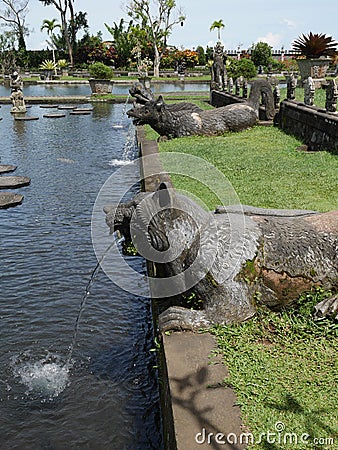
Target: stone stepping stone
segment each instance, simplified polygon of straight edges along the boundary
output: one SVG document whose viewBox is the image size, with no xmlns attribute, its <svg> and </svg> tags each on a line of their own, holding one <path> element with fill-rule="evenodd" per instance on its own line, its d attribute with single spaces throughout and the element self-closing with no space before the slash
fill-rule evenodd
<svg viewBox="0 0 338 450">
<path fill-rule="evenodd" d="M 14 119 L 18 121 L 30 121 L 37 120 L 40 118 L 36 116 L 15 116 Z"/>
<path fill-rule="evenodd" d="M 44 114 L 43 117 L 48 118 L 61 118 L 66 116 L 65 114 L 61 113 L 55 113 L 51 114 Z"/>
<path fill-rule="evenodd" d="M 73 105 L 61 105 L 57 107 L 59 108 L 57 109 L 62 110 L 74 110 L 76 107 Z"/>
<path fill-rule="evenodd" d="M 82 112 L 89 112 L 93 111 L 93 108 L 91 107 L 77 107 L 73 110 L 75 111 Z"/>
<path fill-rule="evenodd" d="M 13 189 L 29 185 L 31 181 L 32 180 L 28 177 L 22 176 L 1 176 L 0 179 L 0 189 L 9 189 L 7 188 Z"/>
<path fill-rule="evenodd" d="M 22 203 L 24 196 L 20 194 L 16 194 L 9 192 L 0 192 L 0 209 L 3 209 L 16 206 Z"/>
<path fill-rule="evenodd" d="M 42 104 L 41 103 L 40 108 L 50 108 L 48 109 L 58 108 L 58 105 L 56 104 Z"/>
<path fill-rule="evenodd" d="M 87 115 L 91 114 L 92 111 L 90 110 L 74 110 L 69 113 L 72 115 Z"/>
<path fill-rule="evenodd" d="M 2 173 L 6 173 L 15 171 L 17 167 L 18 166 L 10 165 L 4 165 L 0 164 L 0 174 Z"/>
</svg>

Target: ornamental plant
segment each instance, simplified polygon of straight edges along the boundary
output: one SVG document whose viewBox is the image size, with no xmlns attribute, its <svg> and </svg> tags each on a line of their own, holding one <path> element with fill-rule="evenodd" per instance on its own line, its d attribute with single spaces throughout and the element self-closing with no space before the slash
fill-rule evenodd
<svg viewBox="0 0 338 450">
<path fill-rule="evenodd" d="M 113 71 L 112 68 L 100 62 L 96 62 L 89 65 L 88 69 L 91 77 L 95 79 L 111 79 L 113 75 Z"/>
<path fill-rule="evenodd" d="M 67 68 L 69 64 L 67 60 L 65 59 L 59 59 L 57 62 L 57 67 L 60 69 L 65 69 Z"/>
<path fill-rule="evenodd" d="M 331 36 L 326 36 L 326 34 L 318 34 L 310 32 L 308 35 L 303 34 L 299 37 L 293 42 L 293 49 L 300 52 L 301 55 L 308 59 L 318 58 L 323 57 L 334 57 L 337 53 L 337 42 L 335 42 Z"/>
<path fill-rule="evenodd" d="M 51 71 L 55 70 L 57 67 L 57 65 L 51 60 L 45 60 L 40 64 L 39 68 L 40 70 Z"/>
</svg>

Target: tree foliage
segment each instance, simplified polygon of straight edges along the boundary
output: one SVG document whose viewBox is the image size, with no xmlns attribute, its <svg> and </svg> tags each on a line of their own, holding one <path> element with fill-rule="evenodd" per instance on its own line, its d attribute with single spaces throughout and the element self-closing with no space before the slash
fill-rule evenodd
<svg viewBox="0 0 338 450">
<path fill-rule="evenodd" d="M 16 37 L 14 31 L 7 31 L 0 35 L 0 62 L 1 72 L 4 74 L 9 74 L 16 66 L 16 56 L 15 45 Z"/>
<path fill-rule="evenodd" d="M 29 30 L 25 24 L 26 18 L 28 11 L 28 6 L 29 0 L 0 0 L 0 19 L 4 21 L 6 26 L 12 31 L 16 37 L 18 43 L 18 47 L 19 51 L 25 51 L 26 49 L 25 37 L 29 35 Z"/>
<path fill-rule="evenodd" d="M 159 69 L 162 56 L 167 46 L 167 38 L 171 33 L 174 26 L 180 23 L 183 24 L 185 17 L 179 9 L 176 15 L 176 4 L 175 0 L 154 0 L 152 3 L 151 0 L 130 0 L 127 6 L 127 13 L 140 27 L 146 34 L 146 40 L 152 45 L 154 56 L 154 76 L 159 76 Z"/>
<path fill-rule="evenodd" d="M 127 67 L 129 64 L 131 55 L 133 50 L 140 40 L 145 47 L 146 43 L 141 38 L 140 34 L 137 32 L 137 28 L 133 24 L 133 20 L 129 21 L 127 26 L 123 18 L 121 19 L 118 25 L 115 21 L 112 27 L 105 23 L 106 28 L 112 36 L 113 40 L 113 44 L 116 52 L 116 63 L 118 67 Z"/>
<path fill-rule="evenodd" d="M 253 46 L 251 50 L 251 58 L 254 63 L 256 67 L 260 66 L 267 66 L 271 63 L 272 57 L 272 47 L 267 44 L 268 43 L 263 42 L 259 42 L 254 45 Z"/>
<path fill-rule="evenodd" d="M 217 29 L 218 42 L 221 38 L 221 28 L 222 30 L 225 26 L 222 19 L 213 22 L 210 27 L 210 31 Z"/>
<path fill-rule="evenodd" d="M 196 51 L 198 55 L 198 63 L 200 66 L 204 66 L 206 63 L 206 57 L 204 49 L 202 46 L 197 46 Z"/>
<path fill-rule="evenodd" d="M 234 58 L 228 57 L 227 61 L 226 66 L 228 77 L 232 77 L 234 81 L 242 75 L 245 79 L 250 79 L 255 77 L 257 73 L 256 68 L 254 64 L 250 59 L 244 58 L 239 60 Z"/>
</svg>

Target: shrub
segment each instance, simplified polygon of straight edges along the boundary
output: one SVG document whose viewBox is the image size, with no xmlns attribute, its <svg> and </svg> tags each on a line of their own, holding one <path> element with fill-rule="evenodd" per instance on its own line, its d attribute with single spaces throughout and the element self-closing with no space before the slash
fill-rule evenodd
<svg viewBox="0 0 338 450">
<path fill-rule="evenodd" d="M 204 49 L 202 46 L 198 46 L 196 49 L 196 51 L 198 55 L 198 63 L 200 66 L 204 66 L 206 63 L 206 57 Z"/>
<path fill-rule="evenodd" d="M 112 68 L 100 62 L 96 62 L 89 65 L 88 69 L 90 74 L 92 78 L 101 79 L 108 79 L 112 78 L 113 74 L 113 72 Z"/>
<path fill-rule="evenodd" d="M 241 76 L 247 79 L 250 79 L 255 77 L 257 73 L 256 68 L 254 64 L 251 60 L 244 58 L 240 60 L 235 59 L 230 57 L 227 58 L 226 66 L 228 77 L 232 77 L 234 80 Z"/>
</svg>

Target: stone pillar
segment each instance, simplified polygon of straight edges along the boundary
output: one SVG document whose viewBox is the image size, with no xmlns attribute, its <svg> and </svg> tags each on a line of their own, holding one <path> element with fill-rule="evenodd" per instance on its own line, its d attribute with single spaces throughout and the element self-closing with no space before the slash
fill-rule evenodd
<svg viewBox="0 0 338 450">
<path fill-rule="evenodd" d="M 294 100 L 295 98 L 295 91 L 297 84 L 297 79 L 292 73 L 291 75 L 287 77 L 287 99 L 290 100 Z"/>
<path fill-rule="evenodd" d="M 331 79 L 333 80 L 330 80 L 326 88 L 326 101 L 325 106 L 326 112 L 331 113 L 336 113 L 337 105 L 338 94 L 338 90 L 337 85 L 335 79 Z"/>
<path fill-rule="evenodd" d="M 304 103 L 309 106 L 313 106 L 314 105 L 315 85 L 313 80 L 310 76 L 305 80 L 304 85 Z"/>
</svg>

